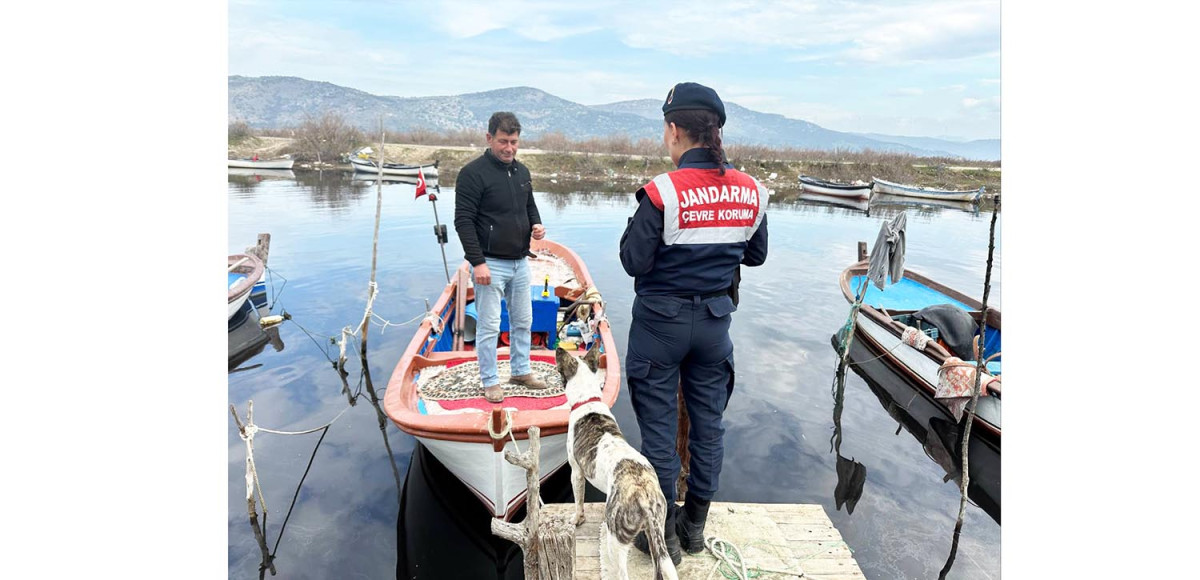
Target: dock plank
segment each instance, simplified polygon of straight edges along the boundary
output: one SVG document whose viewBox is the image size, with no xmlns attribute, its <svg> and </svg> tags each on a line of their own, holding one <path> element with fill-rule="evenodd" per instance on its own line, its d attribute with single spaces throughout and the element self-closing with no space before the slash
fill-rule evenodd
<svg viewBox="0 0 1200 580">
<path fill-rule="evenodd" d="M 724 502 L 713 502 L 704 534 L 718 537 L 737 546 L 748 564 L 764 570 L 798 572 L 803 571 L 805 577 L 821 580 L 861 580 L 865 577 L 853 557 L 852 553 L 820 505 L 804 504 L 763 504 Z M 600 580 L 600 559 L 599 538 L 604 509 L 603 502 L 585 503 L 585 523 L 577 528 L 575 570 L 579 580 Z M 706 550 L 696 555 L 685 554 L 683 562 L 677 568 L 680 578 L 707 578 L 718 560 Z M 629 570 L 632 579 L 653 577 L 653 567 L 648 556 L 634 549 L 630 553 Z M 574 513 L 574 504 L 547 504 L 542 514 L 561 514 L 565 517 Z M 785 573 L 765 572 L 756 577 L 766 580 L 794 579 L 799 576 Z"/>
</svg>

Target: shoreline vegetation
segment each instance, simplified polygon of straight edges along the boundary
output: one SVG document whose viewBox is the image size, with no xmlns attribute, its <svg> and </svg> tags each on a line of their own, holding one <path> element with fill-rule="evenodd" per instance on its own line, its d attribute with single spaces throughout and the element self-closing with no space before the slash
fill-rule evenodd
<svg viewBox="0 0 1200 580">
<path fill-rule="evenodd" d="M 802 174 L 828 180 L 848 182 L 875 178 L 927 187 L 968 190 L 983 187 L 990 197 L 1001 192 L 1001 163 L 870 151 L 832 151 L 741 145 L 726 146 L 727 157 L 734 166 L 759 179 L 785 201 L 801 192 L 798 177 Z M 557 132 L 523 140 L 517 157 L 529 168 L 538 189 L 560 193 L 575 191 L 630 192 L 659 174 L 675 169 L 659 142 L 648 139 L 635 141 L 619 136 L 573 140 Z M 379 153 L 379 134 L 372 136 L 343 122 L 337 115 L 329 114 L 292 129 L 252 129 L 240 121 L 229 125 L 228 158 L 270 158 L 290 155 L 296 162 L 295 170 L 352 170 L 345 155 L 367 145 Z M 389 163 L 419 164 L 439 162 L 439 184 L 452 187 L 459 170 L 487 148 L 482 132 L 457 131 L 437 133 L 425 130 L 387 133 L 384 160 Z"/>
</svg>

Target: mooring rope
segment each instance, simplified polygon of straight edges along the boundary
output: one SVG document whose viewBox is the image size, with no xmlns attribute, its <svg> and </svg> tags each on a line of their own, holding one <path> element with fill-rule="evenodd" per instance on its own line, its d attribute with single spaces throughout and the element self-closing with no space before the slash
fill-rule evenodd
<svg viewBox="0 0 1200 580">
<path fill-rule="evenodd" d="M 713 557 L 717 560 L 707 576 L 710 580 L 718 572 L 727 579 L 734 580 L 748 580 L 764 573 L 787 575 L 799 577 L 805 577 L 805 572 L 800 571 L 772 569 L 747 564 L 738 547 L 733 543 L 716 536 L 709 536 L 705 541 L 705 545 Z"/>
</svg>

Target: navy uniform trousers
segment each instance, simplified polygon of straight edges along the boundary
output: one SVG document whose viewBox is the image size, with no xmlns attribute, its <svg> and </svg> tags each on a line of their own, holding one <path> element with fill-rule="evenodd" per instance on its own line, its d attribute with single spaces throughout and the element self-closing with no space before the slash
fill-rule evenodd
<svg viewBox="0 0 1200 580">
<path fill-rule="evenodd" d="M 730 297 L 724 293 L 714 297 L 637 296 L 634 301 L 626 361 L 627 380 L 642 436 L 642 452 L 654 467 L 667 501 L 675 501 L 675 484 L 681 468 L 676 446 L 678 422 L 677 393 L 681 382 L 690 423 L 688 449 L 691 456 L 688 489 L 701 499 L 712 499 L 717 490 L 723 457 L 723 414 L 734 386 L 733 345 L 728 332 L 735 307 Z"/>
</svg>

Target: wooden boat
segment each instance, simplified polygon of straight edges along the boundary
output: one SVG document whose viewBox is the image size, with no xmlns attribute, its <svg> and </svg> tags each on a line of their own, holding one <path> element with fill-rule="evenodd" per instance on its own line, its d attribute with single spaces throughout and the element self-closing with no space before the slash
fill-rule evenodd
<svg viewBox="0 0 1200 580">
<path fill-rule="evenodd" d="M 842 183 L 824 180 L 802 174 L 799 178 L 802 190 L 812 193 L 830 196 L 853 198 L 869 198 L 873 186 L 869 182 Z"/>
<path fill-rule="evenodd" d="M 267 170 L 271 169 L 276 170 L 289 170 L 293 168 L 294 160 L 286 157 L 268 160 L 258 159 L 249 159 L 245 158 L 228 160 L 228 167 L 233 168 L 262 169 Z"/>
<path fill-rule="evenodd" d="M 262 277 L 265 270 L 263 262 L 256 256 L 249 254 L 234 254 L 228 256 L 228 315 L 227 320 L 233 318 L 250 296 Z"/>
<path fill-rule="evenodd" d="M 879 179 L 873 177 L 873 192 L 902 196 L 941 200 L 976 201 L 984 194 L 984 187 L 974 190 L 944 190 L 932 188 L 900 184 Z"/>
<path fill-rule="evenodd" d="M 473 492 L 494 517 L 509 519 L 526 500 L 526 471 L 505 461 L 504 450 L 527 449 L 528 427 L 539 426 L 541 446 L 538 475 L 544 480 L 567 463 L 566 436 L 569 409 L 560 382 L 554 367 L 554 351 L 534 349 L 530 355 L 534 373 L 544 379 L 554 376 L 547 391 L 538 391 L 538 399 L 514 395 L 520 390 L 505 389 L 508 395 L 502 404 L 492 404 L 483 399 L 478 370 L 457 373 L 451 369 L 477 364 L 476 353 L 463 334 L 470 329 L 467 306 L 474 301 L 469 265 L 464 261 L 433 306 L 433 314 L 421 323 L 389 380 L 383 408 L 400 429 L 412 435 Z M 533 281 L 542 281 L 530 290 L 535 307 L 534 332 L 539 330 L 538 301 L 543 287 L 547 289 L 556 309 L 564 301 L 576 301 L 595 285 L 582 260 L 566 246 L 547 240 L 534 240 L 530 245 L 537 258 L 529 258 Z M 594 337 L 602 347 L 601 366 L 605 375 L 601 400 L 611 408 L 619 392 L 621 374 L 616 345 L 604 313 L 603 303 L 593 304 L 585 320 L 595 327 Z M 449 388 L 469 397 L 455 401 L 441 396 L 437 391 Z M 507 379 L 507 359 L 500 364 L 501 382 Z M 506 359 L 509 349 L 501 346 L 498 353 L 501 359 Z"/>
<path fill-rule="evenodd" d="M 431 164 L 419 165 L 411 165 L 388 163 L 383 163 L 383 175 L 388 176 L 405 176 L 415 178 L 418 174 L 418 170 L 422 171 L 427 180 L 438 176 L 437 162 Z M 378 162 L 354 156 L 350 158 L 350 162 L 356 172 L 371 174 L 379 174 Z"/>
<path fill-rule="evenodd" d="M 965 311 L 978 325 L 982 304 L 970 297 L 905 268 L 903 279 L 880 290 L 868 283 L 866 294 L 857 316 L 854 340 L 859 340 L 897 372 L 917 384 L 932 397 L 938 386 L 938 372 L 947 359 L 955 355 L 939 342 L 930 341 L 922 351 L 901 340 L 906 326 L 925 326 L 913 320 L 913 314 L 926 307 L 941 304 L 950 304 Z M 998 440 L 1001 434 L 1001 404 L 1000 361 L 997 357 L 987 364 L 988 371 L 998 379 L 988 386 L 989 396 L 981 396 L 978 401 L 975 428 L 985 430 Z M 847 267 L 840 276 L 841 290 L 847 301 L 853 304 L 867 272 L 868 261 L 864 260 Z M 1001 340 L 1001 311 L 989 308 L 984 356 L 999 355 Z M 972 356 L 958 356 L 968 362 Z"/>
</svg>

